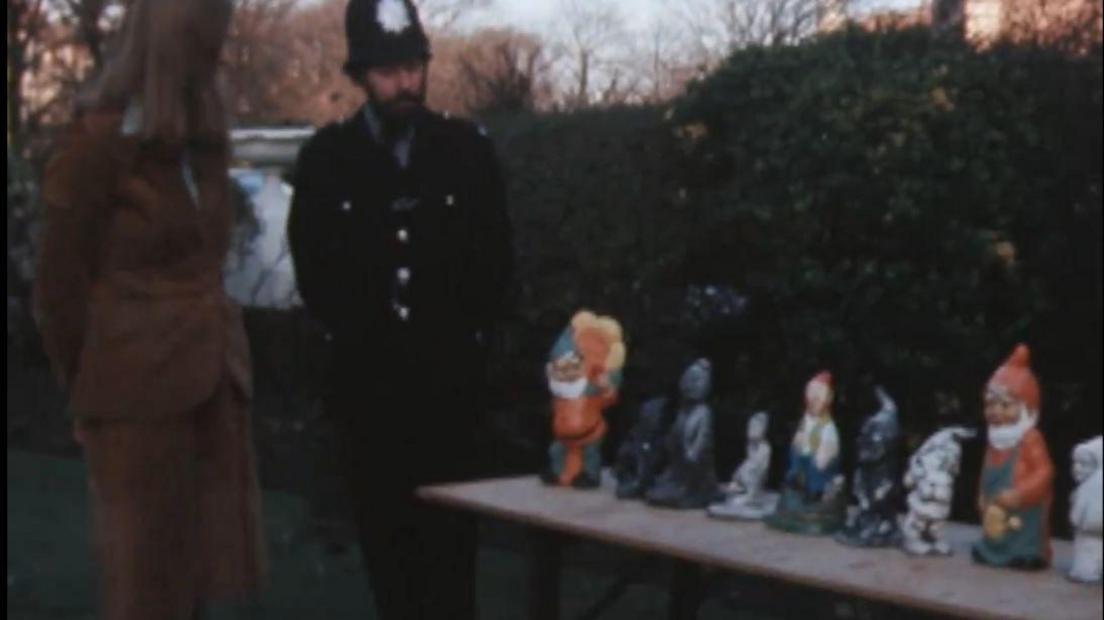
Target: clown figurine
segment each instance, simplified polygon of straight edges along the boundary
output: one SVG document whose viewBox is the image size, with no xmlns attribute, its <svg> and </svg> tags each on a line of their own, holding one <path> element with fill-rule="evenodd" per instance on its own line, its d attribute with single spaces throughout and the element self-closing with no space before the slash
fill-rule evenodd
<svg viewBox="0 0 1104 620">
<path fill-rule="evenodd" d="M 984 413 L 988 429 L 988 445 L 981 474 L 978 505 L 983 527 L 983 538 L 974 544 L 972 553 L 975 560 L 983 564 L 1020 569 L 1042 569 L 1050 563 L 1049 515 L 1053 494 L 1054 469 L 1043 436 L 1036 428 L 1040 411 L 1040 389 L 1030 367 L 1030 356 L 1027 346 L 1019 345 L 1008 359 L 990 378 L 984 394 Z"/>
<path fill-rule="evenodd" d="M 830 372 L 821 372 L 807 384 L 805 394 L 806 409 L 801 423 L 794 437 L 790 450 L 789 467 L 784 481 L 783 492 L 776 511 L 766 519 L 767 526 L 796 533 L 821 535 L 833 533 L 843 526 L 846 508 L 846 499 L 843 494 L 844 480 L 840 472 L 840 443 L 838 431 L 831 416 L 832 390 Z"/>
<path fill-rule="evenodd" d="M 601 457 L 601 443 L 607 429 L 602 412 L 616 401 L 626 354 L 620 325 L 613 318 L 599 317 L 588 311 L 579 311 L 553 347 L 546 370 L 550 390 L 553 397 L 552 444 L 549 450 L 551 467 L 542 475 L 543 481 L 550 484 L 583 488 L 594 488 L 600 485 Z"/>
</svg>

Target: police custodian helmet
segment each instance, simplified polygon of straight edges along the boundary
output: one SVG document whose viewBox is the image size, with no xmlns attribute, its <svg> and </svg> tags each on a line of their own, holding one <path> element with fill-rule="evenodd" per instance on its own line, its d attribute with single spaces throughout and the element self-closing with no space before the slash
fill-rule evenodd
<svg viewBox="0 0 1104 620">
<path fill-rule="evenodd" d="M 410 0 L 350 0 L 346 9 L 345 22 L 348 56 L 343 68 L 347 74 L 353 75 L 365 69 L 416 60 L 428 60 L 431 56 L 429 43 L 418 16 L 417 9 Z"/>
</svg>

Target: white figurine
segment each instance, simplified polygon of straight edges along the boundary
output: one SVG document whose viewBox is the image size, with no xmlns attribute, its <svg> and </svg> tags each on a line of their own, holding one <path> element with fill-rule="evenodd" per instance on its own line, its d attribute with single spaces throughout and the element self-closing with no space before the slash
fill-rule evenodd
<svg viewBox="0 0 1104 620">
<path fill-rule="evenodd" d="M 961 454 L 960 440 L 975 437 L 974 431 L 959 426 L 940 430 L 929 438 L 911 457 L 904 478 L 904 484 L 909 493 L 907 500 L 908 512 L 901 525 L 902 533 L 902 547 L 909 553 L 917 555 L 949 555 L 953 552 L 941 535 L 942 525 L 950 516 L 955 478 L 959 473 Z"/>
<path fill-rule="evenodd" d="M 1070 517 L 1074 532 L 1074 557 L 1069 576 L 1074 581 L 1089 583 L 1099 583 L 1102 579 L 1102 498 L 1103 489 L 1102 466 L 1104 462 L 1104 438 L 1099 436 L 1076 446 L 1073 452 L 1072 474 L 1078 485 L 1072 495 Z"/>
<path fill-rule="evenodd" d="M 713 504 L 707 509 L 710 516 L 724 519 L 757 520 L 773 512 L 778 501 L 778 493 L 763 492 L 771 459 L 771 447 L 766 437 L 770 419 L 766 412 L 758 412 L 749 419 L 747 430 L 747 447 L 745 459 L 733 474 L 731 481 L 723 490 L 726 496 L 725 501 Z"/>
</svg>

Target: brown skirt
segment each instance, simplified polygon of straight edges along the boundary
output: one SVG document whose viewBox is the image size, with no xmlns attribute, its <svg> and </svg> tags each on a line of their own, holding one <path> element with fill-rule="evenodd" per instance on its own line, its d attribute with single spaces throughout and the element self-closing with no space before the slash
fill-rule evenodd
<svg viewBox="0 0 1104 620">
<path fill-rule="evenodd" d="M 268 574 L 261 520 L 261 508 L 247 401 L 227 381 L 223 381 L 212 398 L 192 411 L 165 418 L 82 422 L 90 480 L 93 546 L 101 568 L 103 617 L 111 620 L 190 619 L 199 601 L 244 596 L 257 592 Z"/>
</svg>

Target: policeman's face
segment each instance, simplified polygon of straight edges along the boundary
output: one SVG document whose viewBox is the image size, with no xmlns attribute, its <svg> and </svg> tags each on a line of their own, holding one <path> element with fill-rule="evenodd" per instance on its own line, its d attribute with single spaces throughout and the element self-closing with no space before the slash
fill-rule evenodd
<svg viewBox="0 0 1104 620">
<path fill-rule="evenodd" d="M 404 121 L 409 120 L 424 109 L 426 93 L 427 75 L 427 63 L 423 60 L 414 60 L 406 62 L 370 68 L 365 73 L 362 84 L 375 108 L 385 119 L 393 121 Z"/>
</svg>

